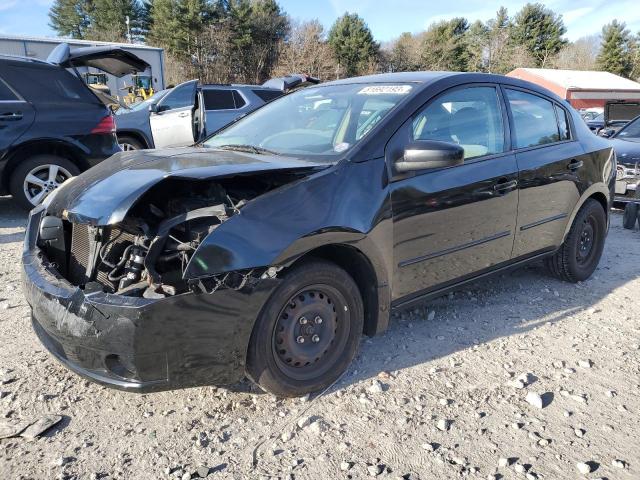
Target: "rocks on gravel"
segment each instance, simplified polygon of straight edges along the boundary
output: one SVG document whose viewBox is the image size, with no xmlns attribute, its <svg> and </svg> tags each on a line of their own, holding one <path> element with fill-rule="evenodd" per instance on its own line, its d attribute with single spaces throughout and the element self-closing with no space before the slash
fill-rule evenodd
<svg viewBox="0 0 640 480">
<path fill-rule="evenodd" d="M 590 368 L 593 366 L 593 362 L 589 359 L 582 359 L 578 361 L 578 366 L 582 368 Z"/>
<path fill-rule="evenodd" d="M 451 428 L 452 421 L 448 419 L 441 419 L 437 422 L 436 426 L 438 430 L 443 431 L 447 431 Z"/>
<path fill-rule="evenodd" d="M 586 475 L 592 472 L 592 466 L 588 463 L 584 462 L 576 463 L 576 467 L 581 474 Z"/>
<path fill-rule="evenodd" d="M 622 460 L 616 459 L 615 458 L 612 462 L 612 465 L 613 467 L 622 469 L 626 468 L 626 462 Z"/>
<path fill-rule="evenodd" d="M 525 401 L 530 405 L 536 408 L 542 409 L 544 406 L 543 400 L 541 396 L 537 393 L 530 391 L 529 391 L 525 397 Z"/>
<path fill-rule="evenodd" d="M 377 380 L 373 380 L 372 384 L 367 388 L 367 391 L 372 394 L 374 394 L 383 393 L 385 388 L 384 387 L 383 383 L 376 379 Z"/>
</svg>

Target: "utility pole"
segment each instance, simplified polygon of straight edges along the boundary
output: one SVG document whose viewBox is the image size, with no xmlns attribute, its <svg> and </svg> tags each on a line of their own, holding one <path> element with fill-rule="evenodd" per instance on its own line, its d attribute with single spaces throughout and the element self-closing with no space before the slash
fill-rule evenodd
<svg viewBox="0 0 640 480">
<path fill-rule="evenodd" d="M 127 38 L 129 43 L 132 43 L 132 40 L 130 28 L 130 19 L 128 15 L 127 14 L 125 21 L 127 28 Z"/>
</svg>

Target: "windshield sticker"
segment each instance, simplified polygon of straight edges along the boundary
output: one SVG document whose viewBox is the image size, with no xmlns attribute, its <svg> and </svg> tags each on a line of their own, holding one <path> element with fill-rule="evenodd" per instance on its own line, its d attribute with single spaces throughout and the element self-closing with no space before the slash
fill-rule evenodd
<svg viewBox="0 0 640 480">
<path fill-rule="evenodd" d="M 413 86 L 407 85 L 377 85 L 375 86 L 369 86 L 365 87 L 358 92 L 358 94 L 365 95 L 370 95 L 393 94 L 404 95 L 408 94 L 411 90 Z"/>
<path fill-rule="evenodd" d="M 348 149 L 350 145 L 346 142 L 342 142 L 334 146 L 334 151 L 338 153 L 344 152 L 344 151 Z"/>
</svg>

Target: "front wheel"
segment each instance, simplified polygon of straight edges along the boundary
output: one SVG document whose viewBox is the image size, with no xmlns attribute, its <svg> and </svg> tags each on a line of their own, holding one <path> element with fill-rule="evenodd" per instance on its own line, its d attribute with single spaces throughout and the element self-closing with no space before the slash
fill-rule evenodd
<svg viewBox="0 0 640 480">
<path fill-rule="evenodd" d="M 257 321 L 251 336 L 246 367 L 248 376 L 263 389 L 279 397 L 292 397 L 322 390 L 331 385 L 347 368 L 355 355 L 363 327 L 363 303 L 358 287 L 349 275 L 335 264 L 320 260 L 313 260 L 299 265 L 288 272 L 267 302 Z"/>
<path fill-rule="evenodd" d="M 606 214 L 601 204 L 593 199 L 588 199 L 580 209 L 563 244 L 555 254 L 546 260 L 546 265 L 552 274 L 561 279 L 573 283 L 585 280 L 590 277 L 598 265 L 604 246 L 607 228 Z"/>
</svg>

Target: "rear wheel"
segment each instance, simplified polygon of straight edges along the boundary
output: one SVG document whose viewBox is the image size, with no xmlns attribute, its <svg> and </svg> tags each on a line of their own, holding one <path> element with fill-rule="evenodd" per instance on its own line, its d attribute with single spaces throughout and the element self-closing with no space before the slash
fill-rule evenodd
<svg viewBox="0 0 640 480">
<path fill-rule="evenodd" d="M 74 163 L 67 159 L 54 155 L 43 154 L 34 156 L 20 163 L 13 172 L 10 179 L 10 191 L 15 201 L 25 209 L 30 209 L 39 204 L 54 190 L 71 177 L 79 174 L 80 170 Z"/>
<path fill-rule="evenodd" d="M 123 151 L 140 150 L 145 148 L 140 141 L 133 137 L 127 136 L 118 136 L 118 143 Z"/>
<path fill-rule="evenodd" d="M 545 261 L 547 268 L 557 277 L 565 281 L 574 282 L 582 281 L 589 278 L 599 263 L 605 241 L 607 224 L 605 211 L 600 203 L 593 199 L 588 199 L 581 208 L 576 216 L 565 241 L 557 252 Z"/>
<path fill-rule="evenodd" d="M 256 383 L 265 390 L 277 396 L 284 397 L 298 396 L 324 389 L 333 383 L 346 369 L 355 355 L 363 327 L 363 304 L 357 285 L 347 273 L 336 265 L 327 261 L 314 260 L 296 267 L 285 276 L 264 307 L 252 332 L 247 361 L 247 374 Z"/>
<path fill-rule="evenodd" d="M 624 210 L 623 219 L 623 227 L 626 229 L 633 229 L 635 225 L 638 218 L 638 204 L 634 203 L 627 203 Z"/>
</svg>

